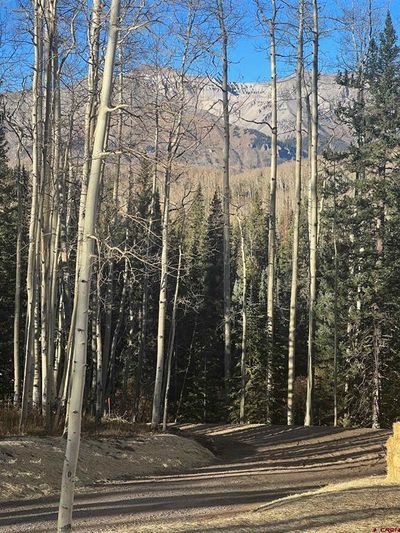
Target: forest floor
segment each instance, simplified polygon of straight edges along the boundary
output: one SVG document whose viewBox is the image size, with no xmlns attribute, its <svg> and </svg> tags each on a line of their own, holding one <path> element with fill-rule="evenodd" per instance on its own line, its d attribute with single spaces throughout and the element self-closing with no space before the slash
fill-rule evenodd
<svg viewBox="0 0 400 533">
<path fill-rule="evenodd" d="M 164 475 L 148 469 L 152 461 L 143 461 L 138 476 L 147 471 L 146 477 L 133 477 L 129 467 L 125 467 L 125 479 L 101 483 L 77 493 L 74 516 L 74 531 L 85 532 L 200 532 L 314 532 L 369 532 L 376 528 L 400 527 L 400 486 L 385 482 L 385 443 L 390 432 L 365 429 L 355 429 L 267 427 L 262 425 L 229 426 L 185 425 L 176 430 L 185 436 L 194 437 L 215 452 L 216 461 L 208 451 L 198 455 L 202 465 L 193 466 L 190 471 Z M 0 503 L 0 530 L 9 533 L 30 531 L 41 532 L 54 531 L 57 509 L 57 495 Z M 190 439 L 175 436 L 191 456 L 190 447 L 195 446 Z M 88 471 L 88 455 L 82 455 L 81 463 Z M 165 435 L 165 439 L 174 439 L 174 435 Z M 147 455 L 148 459 L 153 451 L 150 447 Z"/>
</svg>

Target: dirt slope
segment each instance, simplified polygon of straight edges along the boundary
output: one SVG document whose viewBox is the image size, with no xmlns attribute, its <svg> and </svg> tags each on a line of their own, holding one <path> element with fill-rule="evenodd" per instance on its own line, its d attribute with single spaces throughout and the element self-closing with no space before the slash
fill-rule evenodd
<svg viewBox="0 0 400 533">
<path fill-rule="evenodd" d="M 170 434 L 148 435 L 122 439 L 109 438 L 82 440 L 77 477 L 77 488 L 95 483 L 132 478 L 140 476 L 185 470 L 191 469 L 208 464 L 214 460 L 212 453 L 193 440 Z M 22 497 L 28 497 L 51 494 L 59 490 L 65 446 L 65 441 L 60 437 L 28 437 L 0 440 L 0 500 Z"/>
</svg>

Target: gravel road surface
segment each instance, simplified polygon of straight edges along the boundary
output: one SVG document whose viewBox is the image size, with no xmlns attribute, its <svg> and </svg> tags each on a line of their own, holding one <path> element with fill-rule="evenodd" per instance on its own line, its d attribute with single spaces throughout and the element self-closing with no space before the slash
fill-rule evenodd
<svg viewBox="0 0 400 533">
<path fill-rule="evenodd" d="M 383 474 L 385 470 L 385 443 L 390 432 L 365 429 L 347 430 L 321 427 L 311 428 L 268 427 L 261 425 L 238 426 L 184 425 L 177 430 L 184 436 L 194 437 L 209 445 L 217 457 L 214 463 L 191 472 L 160 476 L 154 476 L 126 481 L 116 481 L 95 486 L 76 495 L 74 515 L 74 531 L 84 532 L 141 531 L 155 532 L 172 530 L 182 523 L 187 524 L 192 521 L 195 527 L 185 526 L 187 532 L 200 531 L 198 524 L 210 518 L 232 516 L 260 507 L 263 503 L 332 483 L 360 477 Z M 0 504 L 0 531 L 9 533 L 38 532 L 54 532 L 57 514 L 58 496 L 51 496 L 36 499 L 11 501 Z"/>
</svg>

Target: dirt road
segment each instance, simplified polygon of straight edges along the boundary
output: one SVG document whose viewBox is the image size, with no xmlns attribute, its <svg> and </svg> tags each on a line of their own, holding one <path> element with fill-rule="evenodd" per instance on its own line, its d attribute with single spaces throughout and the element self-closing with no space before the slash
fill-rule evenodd
<svg viewBox="0 0 400 533">
<path fill-rule="evenodd" d="M 216 516 L 230 516 L 260 507 L 264 503 L 289 495 L 323 486 L 329 483 L 378 474 L 383 474 L 385 469 L 385 443 L 389 432 L 364 429 L 348 430 L 328 428 L 299 428 L 255 426 L 187 426 L 180 427 L 184 435 L 193 435 L 210 443 L 217 458 L 214 464 L 189 473 L 165 476 L 150 477 L 99 485 L 76 496 L 74 518 L 74 531 L 86 532 L 143 531 L 155 532 L 173 530 L 181 523 L 198 525 L 184 527 L 183 532 L 202 531 L 198 524 Z M 38 499 L 11 501 L 0 507 L 0 531 L 10 533 L 55 531 L 55 525 L 58 497 L 45 497 Z M 217 531 L 229 531 L 219 527 Z"/>
</svg>

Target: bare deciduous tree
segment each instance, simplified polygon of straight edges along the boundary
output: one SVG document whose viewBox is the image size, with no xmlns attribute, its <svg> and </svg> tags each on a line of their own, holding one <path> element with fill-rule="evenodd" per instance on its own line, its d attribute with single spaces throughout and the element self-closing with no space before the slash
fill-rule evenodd
<svg viewBox="0 0 400 533">
<path fill-rule="evenodd" d="M 75 296 L 76 304 L 76 316 L 74 338 L 74 359 L 72 364 L 71 389 L 69 402 L 67 444 L 63 469 L 59 509 L 58 520 L 58 532 L 72 531 L 72 516 L 75 478 L 80 444 L 83 396 L 85 379 L 88 333 L 88 315 L 90 296 L 92 258 L 94 249 L 94 235 L 99 204 L 99 190 L 101 171 L 105 154 L 108 116 L 112 109 L 111 99 L 113 83 L 113 73 L 119 30 L 120 0 L 112 0 L 110 13 L 108 37 L 104 68 L 97 119 L 94 135 L 92 158 L 85 204 L 85 218 L 82 237 L 82 248 L 77 260 L 78 282 Z"/>
<path fill-rule="evenodd" d="M 303 65 L 304 0 L 299 0 L 298 11 L 299 24 L 298 31 L 297 57 L 296 78 L 296 149 L 294 207 L 293 236 L 292 259 L 292 275 L 291 284 L 290 307 L 288 349 L 288 386 L 287 409 L 287 421 L 288 425 L 293 424 L 293 393 L 295 370 L 295 354 L 297 298 L 298 276 L 299 244 L 301 201 L 302 163 L 302 99 Z"/>
<path fill-rule="evenodd" d="M 314 387 L 314 365 L 315 343 L 315 321 L 317 290 L 317 261 L 318 221 L 318 191 L 317 187 L 318 181 L 318 70 L 319 28 L 318 21 L 318 0 L 313 0 L 313 25 L 312 29 L 313 37 L 312 91 L 311 106 L 311 151 L 310 156 L 311 160 L 310 189 L 310 264 L 309 312 L 308 335 L 307 391 L 306 408 L 304 425 L 308 426 L 312 425 L 312 410 Z"/>
</svg>

